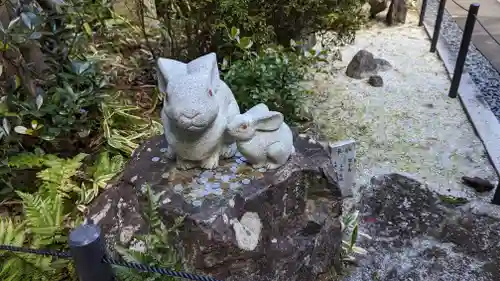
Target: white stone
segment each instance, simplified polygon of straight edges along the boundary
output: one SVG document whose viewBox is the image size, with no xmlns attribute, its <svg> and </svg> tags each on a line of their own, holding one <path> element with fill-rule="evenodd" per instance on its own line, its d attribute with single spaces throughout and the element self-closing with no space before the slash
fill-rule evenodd
<svg viewBox="0 0 500 281">
<path fill-rule="evenodd" d="M 111 206 L 110 202 L 109 204 L 108 202 L 100 211 L 93 216 L 92 217 L 92 221 L 96 224 L 106 216 Z"/>
<path fill-rule="evenodd" d="M 247 111 L 234 117 L 229 123 L 227 127 L 228 134 L 235 138 L 239 152 L 244 156 L 248 163 L 258 167 L 264 166 L 268 169 L 275 169 L 285 164 L 291 154 L 295 152 L 292 132 L 286 123 L 284 123 L 284 117 L 282 113 L 274 111 L 270 111 L 266 105 L 262 104 L 258 104 Z"/>
<path fill-rule="evenodd" d="M 246 212 L 242 217 L 240 221 L 236 219 L 232 219 L 231 223 L 233 227 L 238 246 L 240 249 L 250 251 L 254 250 L 258 245 L 262 228 L 262 223 L 257 213 L 253 212 Z"/>
<path fill-rule="evenodd" d="M 354 140 L 347 140 L 334 143 L 329 145 L 329 153 L 332 164 L 337 174 L 339 187 L 340 187 L 343 197 L 349 196 L 353 196 L 353 190 L 355 187 L 356 157 L 355 142 Z"/>
<path fill-rule="evenodd" d="M 177 158 L 177 166 L 183 170 L 197 165 L 207 169 L 215 169 L 218 165 L 220 156 L 231 158 L 236 152 L 236 146 L 233 139 L 224 137 L 228 121 L 233 119 L 240 111 L 233 94 L 230 89 L 220 78 L 215 53 L 210 53 L 187 63 L 165 58 L 159 58 L 157 62 L 158 70 L 158 85 L 160 90 L 165 96 L 161 117 L 163 123 L 165 136 L 169 145 L 166 154 L 171 159 Z M 171 131 L 172 126 L 177 128 Z"/>
<path fill-rule="evenodd" d="M 139 175 L 136 175 L 134 176 L 130 179 L 131 184 L 132 183 L 133 183 L 137 180 L 138 176 Z"/>
</svg>

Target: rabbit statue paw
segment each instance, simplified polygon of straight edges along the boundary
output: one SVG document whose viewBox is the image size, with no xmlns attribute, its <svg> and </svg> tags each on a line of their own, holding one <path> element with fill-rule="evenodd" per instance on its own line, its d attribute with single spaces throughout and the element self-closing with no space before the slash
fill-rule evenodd
<svg viewBox="0 0 500 281">
<path fill-rule="evenodd" d="M 236 115 L 227 127 L 227 131 L 236 141 L 237 147 L 240 152 L 254 168 L 260 168 L 265 167 L 268 169 L 277 169 L 287 162 L 291 154 L 295 152 L 293 144 L 293 135 L 291 130 L 284 120 L 283 116 L 280 112 L 270 111 L 266 105 L 262 104 L 258 104 L 243 114 Z"/>
<path fill-rule="evenodd" d="M 232 120 L 240 111 L 233 94 L 229 88 L 220 78 L 215 53 L 210 53 L 187 63 L 161 57 L 157 62 L 158 70 L 158 88 L 165 95 L 161 117 L 168 146 L 167 156 L 171 159 L 177 159 L 178 168 L 185 169 L 200 167 L 207 169 L 212 169 L 218 166 L 220 156 L 227 157 L 232 157 L 236 151 L 234 139 L 226 133 L 228 120 Z"/>
</svg>

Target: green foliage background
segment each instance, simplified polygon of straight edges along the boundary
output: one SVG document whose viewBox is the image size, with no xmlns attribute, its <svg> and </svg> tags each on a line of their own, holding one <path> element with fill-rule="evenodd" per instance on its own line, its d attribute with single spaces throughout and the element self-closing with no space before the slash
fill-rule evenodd
<svg viewBox="0 0 500 281">
<path fill-rule="evenodd" d="M 157 90 L 153 67 L 156 59 L 161 56 L 187 61 L 212 51 L 217 52 L 224 80 L 229 84 L 243 111 L 261 102 L 285 115 L 287 121 L 297 124 L 309 120 L 300 107 L 311 93 L 303 85 L 310 67 L 321 60 L 326 53 L 302 50 L 300 40 L 317 31 L 335 30 L 339 37 L 351 39 L 364 20 L 361 10 L 362 1 L 354 0 L 267 1 L 233 0 L 212 1 L 156 0 L 158 25 L 149 25 L 148 10 L 140 0 L 135 4 L 135 22 L 115 13 L 111 1 L 42 0 L 32 1 L 8 0 L 0 3 L 0 129 L 0 244 L 67 251 L 67 237 L 70 231 L 82 222 L 88 206 L 122 169 L 135 148 L 145 139 L 163 133 L 159 118 L 162 96 Z M 148 205 L 143 215 L 149 223 L 151 233 L 134 238 L 144 244 L 145 252 L 122 248 L 115 249 L 126 260 L 177 269 L 182 269 L 182 261 L 171 245 L 182 220 L 167 228 L 158 217 L 157 197 L 148 189 L 144 196 Z M 73 266 L 67 261 L 46 257 L 0 251 L 0 279 L 5 280 L 75 280 Z M 117 272 L 123 280 L 173 280 L 159 275 L 138 273 L 117 268 Z"/>
</svg>

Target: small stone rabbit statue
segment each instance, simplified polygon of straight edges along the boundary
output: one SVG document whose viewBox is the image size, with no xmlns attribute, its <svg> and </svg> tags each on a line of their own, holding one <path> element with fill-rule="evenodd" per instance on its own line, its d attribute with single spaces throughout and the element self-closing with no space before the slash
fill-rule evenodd
<svg viewBox="0 0 500 281">
<path fill-rule="evenodd" d="M 295 151 L 292 132 L 288 125 L 284 122 L 284 118 L 281 112 L 270 111 L 266 105 L 262 104 L 258 104 L 243 114 L 236 115 L 228 124 L 227 131 L 235 140 L 239 151 L 254 168 L 266 167 L 268 169 L 276 169 L 283 165 Z"/>
</svg>

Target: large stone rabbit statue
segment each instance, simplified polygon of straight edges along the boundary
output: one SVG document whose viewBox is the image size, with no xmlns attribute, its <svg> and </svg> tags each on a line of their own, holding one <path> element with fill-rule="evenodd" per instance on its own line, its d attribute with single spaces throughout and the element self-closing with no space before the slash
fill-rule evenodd
<svg viewBox="0 0 500 281">
<path fill-rule="evenodd" d="M 220 156 L 230 158 L 236 153 L 236 146 L 233 138 L 226 133 L 227 123 L 240 113 L 238 105 L 231 90 L 220 78 L 215 53 L 210 53 L 187 63 L 165 58 L 161 58 L 157 61 L 159 90 L 165 94 L 164 104 L 161 114 L 165 134 L 168 144 L 167 156 L 171 159 L 177 159 L 177 166 L 181 169 L 187 169 L 195 167 L 201 167 L 207 169 L 215 169 L 218 165 Z"/>
</svg>

